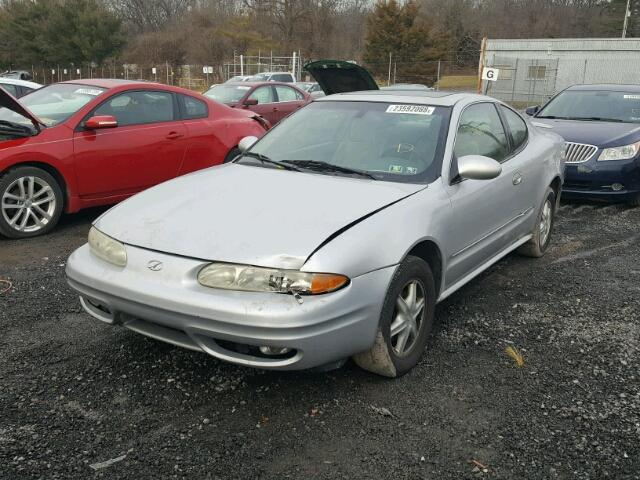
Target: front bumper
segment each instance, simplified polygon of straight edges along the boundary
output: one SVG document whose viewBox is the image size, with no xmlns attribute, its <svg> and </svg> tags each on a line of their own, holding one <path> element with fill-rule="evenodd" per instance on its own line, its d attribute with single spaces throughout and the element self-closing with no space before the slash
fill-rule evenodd
<svg viewBox="0 0 640 480">
<path fill-rule="evenodd" d="M 127 245 L 128 265 L 123 268 L 104 262 L 91 253 L 87 244 L 70 255 L 66 270 L 69 285 L 80 294 L 81 304 L 88 313 L 105 323 L 122 326 L 147 336 L 189 349 L 205 352 L 219 359 L 242 365 L 270 369 L 293 370 L 310 368 L 333 362 L 368 349 L 374 342 L 383 301 L 395 266 L 382 269 L 354 278 L 348 286 L 334 293 L 316 296 L 305 296 L 301 305 L 290 295 L 227 291 L 208 288 L 197 284 L 197 272 L 209 262 L 165 254 Z M 258 346 L 290 347 L 291 353 L 286 356 L 270 357 L 256 354 Z M 152 271 L 146 267 L 152 259 L 163 263 L 162 271 Z"/>
<path fill-rule="evenodd" d="M 640 194 L 640 159 L 602 162 L 595 160 L 600 153 L 600 149 L 593 159 L 583 163 L 571 164 L 566 164 L 565 177 L 562 194 L 563 198 L 593 198 L 617 201 L 626 201 L 631 200 Z M 622 189 L 616 190 L 612 187 L 616 184 L 622 185 Z"/>
</svg>

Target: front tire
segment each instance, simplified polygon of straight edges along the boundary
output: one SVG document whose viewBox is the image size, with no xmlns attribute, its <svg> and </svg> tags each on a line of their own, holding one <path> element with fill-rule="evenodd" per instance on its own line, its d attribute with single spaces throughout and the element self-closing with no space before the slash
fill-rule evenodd
<svg viewBox="0 0 640 480">
<path fill-rule="evenodd" d="M 368 351 L 355 355 L 353 359 L 357 365 L 366 370 L 379 375 L 394 378 L 404 375 L 416 365 L 423 354 L 433 323 L 436 298 L 434 278 L 429 264 L 420 258 L 409 256 L 399 266 L 389 286 L 385 299 L 374 344 Z"/>
<path fill-rule="evenodd" d="M 523 245 L 518 249 L 518 253 L 524 256 L 535 258 L 539 258 L 543 256 L 548 248 L 555 219 L 556 203 L 556 195 L 553 189 L 548 187 L 543 202 L 539 210 L 531 240 Z"/>
<path fill-rule="evenodd" d="M 629 204 L 635 207 L 640 207 L 640 194 L 636 195 L 631 201 L 630 199 Z"/>
<path fill-rule="evenodd" d="M 0 177 L 0 234 L 14 239 L 33 237 L 47 233 L 53 229 L 58 222 L 62 214 L 64 204 L 62 191 L 59 184 L 53 176 L 40 168 L 32 167 L 19 167 L 9 171 Z"/>
</svg>

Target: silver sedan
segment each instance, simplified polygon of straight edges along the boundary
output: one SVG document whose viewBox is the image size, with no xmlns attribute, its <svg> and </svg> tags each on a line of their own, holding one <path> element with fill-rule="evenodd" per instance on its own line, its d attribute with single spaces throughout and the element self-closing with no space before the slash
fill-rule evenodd
<svg viewBox="0 0 640 480">
<path fill-rule="evenodd" d="M 534 126 L 509 107 L 489 97 L 438 92 L 379 92 L 337 94 L 315 101 L 277 125 L 259 141 L 248 137 L 239 144 L 241 154 L 231 163 L 178 178 L 140 193 L 108 211 L 93 224 L 87 243 L 72 254 L 66 267 L 69 284 L 79 293 L 82 307 L 97 320 L 238 364 L 267 369 L 300 369 L 337 366 L 350 356 L 364 369 L 393 378 L 410 370 L 424 353 L 437 304 L 513 250 L 537 258 L 547 250 L 563 181 L 563 139 Z"/>
</svg>

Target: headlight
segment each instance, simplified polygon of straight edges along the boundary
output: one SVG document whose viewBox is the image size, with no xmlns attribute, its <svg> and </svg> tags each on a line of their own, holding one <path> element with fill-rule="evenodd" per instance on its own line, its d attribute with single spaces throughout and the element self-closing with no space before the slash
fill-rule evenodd
<svg viewBox="0 0 640 480">
<path fill-rule="evenodd" d="M 126 266 L 127 262 L 127 256 L 124 244 L 102 233 L 94 227 L 91 227 L 88 236 L 88 241 L 92 253 L 109 263 L 119 266 Z"/>
<path fill-rule="evenodd" d="M 305 295 L 312 295 L 333 292 L 348 284 L 349 279 L 342 275 L 322 273 L 308 273 L 295 270 L 283 270 L 224 263 L 213 263 L 203 268 L 198 275 L 198 280 L 201 285 L 213 288 L 242 291 L 263 292 L 290 293 Z"/>
<path fill-rule="evenodd" d="M 626 160 L 635 157 L 640 149 L 640 142 L 638 142 L 633 144 L 622 146 L 604 149 L 599 156 L 598 161 L 603 161 Z"/>
</svg>

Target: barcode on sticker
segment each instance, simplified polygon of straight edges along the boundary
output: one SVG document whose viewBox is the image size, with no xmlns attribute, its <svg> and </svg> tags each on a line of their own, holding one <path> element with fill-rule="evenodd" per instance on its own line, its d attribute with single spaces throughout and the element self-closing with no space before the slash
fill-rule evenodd
<svg viewBox="0 0 640 480">
<path fill-rule="evenodd" d="M 418 115 L 432 115 L 436 107 L 429 106 L 413 105 L 389 105 L 385 113 L 417 114 Z"/>
</svg>

